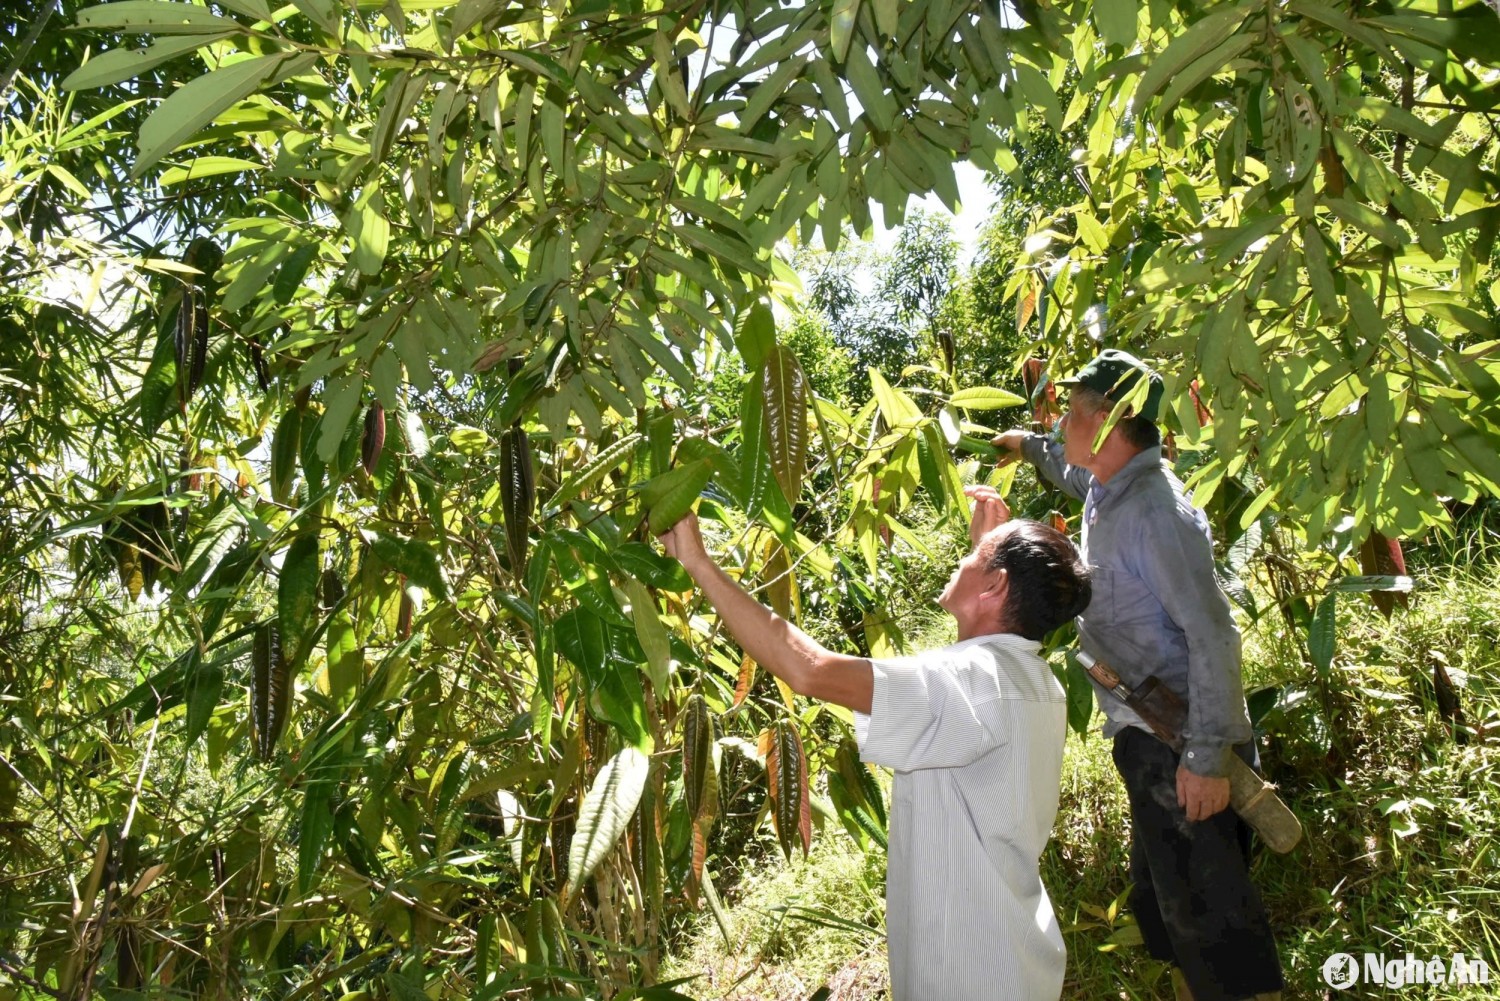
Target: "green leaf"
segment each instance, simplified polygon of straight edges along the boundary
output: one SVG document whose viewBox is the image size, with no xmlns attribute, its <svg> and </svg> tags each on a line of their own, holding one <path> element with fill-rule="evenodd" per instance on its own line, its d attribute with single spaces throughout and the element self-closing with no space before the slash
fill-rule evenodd
<svg viewBox="0 0 1500 1001">
<path fill-rule="evenodd" d="M 568 858 L 568 883 L 575 895 L 619 841 L 641 799 L 649 772 L 650 758 L 638 748 L 626 746 L 615 754 L 600 770 L 580 807 Z"/>
<path fill-rule="evenodd" d="M 829 19 L 829 36 L 831 53 L 837 61 L 844 62 L 847 58 L 858 15 L 860 0 L 834 0 L 833 6 Z"/>
<path fill-rule="evenodd" d="M 682 753 L 683 794 L 689 820 L 713 816 L 717 811 L 716 795 L 717 779 L 713 751 L 715 736 L 714 722 L 703 695 L 695 693 L 688 700 L 682 711 Z"/>
<path fill-rule="evenodd" d="M 336 786 L 332 780 L 321 779 L 308 783 L 305 790 L 297 840 L 298 848 L 298 883 L 301 892 L 305 894 L 311 890 L 329 837 L 333 831 L 334 821 L 332 802 Z"/>
<path fill-rule="evenodd" d="M 807 379 L 795 355 L 785 347 L 777 345 L 767 358 L 762 373 L 761 385 L 767 449 L 772 471 L 787 500 L 795 504 L 800 494 L 807 461 L 807 410 L 808 392 Z"/>
<path fill-rule="evenodd" d="M 673 233 L 686 244 L 707 254 L 725 265 L 761 278 L 769 278 L 770 272 L 766 264 L 757 258 L 754 249 L 738 238 L 721 234 L 711 228 L 683 223 L 672 227 Z"/>
<path fill-rule="evenodd" d="M 136 78 L 150 69 L 232 35 L 232 31 L 223 31 L 206 35 L 196 34 L 189 37 L 163 39 L 143 48 L 122 47 L 98 54 L 64 78 L 60 86 L 67 91 L 104 87 Z M 189 10 L 202 11 L 198 6 Z"/>
<path fill-rule="evenodd" d="M 1336 616 L 1337 592 L 1330 592 L 1319 602 L 1309 626 L 1307 640 L 1309 654 L 1320 676 L 1326 676 L 1330 669 L 1336 642 Z"/>
<path fill-rule="evenodd" d="M 213 13 L 205 7 L 162 0 L 120 0 L 81 10 L 75 22 L 80 28 L 111 29 L 126 33 L 160 35 L 195 33 L 200 34 L 246 30 L 239 22 Z"/>
<path fill-rule="evenodd" d="M 649 528 L 653 535 L 659 535 L 667 531 L 687 514 L 712 477 L 712 464 L 708 459 L 702 459 L 675 468 L 648 481 L 639 488 L 642 499 L 649 511 Z"/>
<path fill-rule="evenodd" d="M 368 275 L 379 274 L 388 250 L 390 234 L 390 224 L 381 211 L 379 197 L 373 193 L 359 200 L 350 210 L 344 220 L 345 231 L 353 242 L 352 258 L 361 273 Z"/>
<path fill-rule="evenodd" d="M 359 645 L 355 620 L 350 608 L 340 608 L 330 616 L 325 636 L 329 693 L 336 706 L 344 707 L 352 704 L 364 679 L 364 650 Z"/>
<path fill-rule="evenodd" d="M 325 463 L 330 463 L 336 458 L 352 420 L 359 408 L 363 395 L 363 378 L 356 372 L 350 372 L 329 383 L 324 394 L 324 412 L 318 424 L 317 457 Z"/>
<path fill-rule="evenodd" d="M 643 438 L 639 433 L 633 433 L 611 444 L 603 449 L 581 469 L 561 485 L 548 503 L 552 509 L 559 510 L 570 501 L 579 496 L 606 474 L 617 468 L 629 458 Z"/>
<path fill-rule="evenodd" d="M 205 664 L 196 662 L 196 657 L 194 663 L 189 665 L 186 681 L 186 715 L 184 739 L 191 746 L 207 728 L 213 713 L 219 703 L 225 680 L 225 673 L 222 664 L 217 661 Z"/>
<path fill-rule="evenodd" d="M 294 663 L 301 658 L 304 637 L 312 631 L 316 623 L 318 585 L 322 575 L 322 561 L 317 530 L 310 530 L 296 538 L 286 552 L 280 572 L 278 587 L 277 620 L 284 648 Z"/>
<path fill-rule="evenodd" d="M 1224 42 L 1245 20 L 1252 4 L 1246 0 L 1210 12 L 1169 43 L 1167 48 L 1150 60 L 1132 99 L 1132 110 L 1138 115 L 1147 102 L 1190 64 L 1206 55 Z"/>
<path fill-rule="evenodd" d="M 185 166 L 172 167 L 162 173 L 158 179 L 158 184 L 163 187 L 219 175 L 252 171 L 260 171 L 266 169 L 265 164 L 236 157 L 220 156 L 202 156 L 194 159 Z"/>
<path fill-rule="evenodd" d="M 888 426 L 893 431 L 904 426 L 911 426 L 922 419 L 921 411 L 908 395 L 893 388 L 889 384 L 877 369 L 871 367 L 868 371 L 875 399 Z"/>
<path fill-rule="evenodd" d="M 302 432 L 301 428 L 302 414 L 300 409 L 293 405 L 283 414 L 273 434 L 271 449 L 270 482 L 272 498 L 280 504 L 290 504 L 294 497 L 293 488 L 298 466 L 298 461 Z"/>
<path fill-rule="evenodd" d="M 1031 105 L 1040 110 L 1049 128 L 1061 132 L 1063 128 L 1064 112 L 1055 89 L 1044 75 L 1034 67 L 1026 63 L 1017 63 L 1015 67 L 1016 82 L 1021 93 Z"/>
<path fill-rule="evenodd" d="M 1122 46 L 1128 50 L 1134 45 L 1137 36 L 1139 12 L 1137 0 L 1095 0 L 1091 6 L 1095 25 L 1107 44 Z"/>
<path fill-rule="evenodd" d="M 622 585 L 630 604 L 630 612 L 637 638 L 646 657 L 648 673 L 654 691 L 659 698 L 664 698 L 670 689 L 670 638 L 661 621 L 655 601 L 644 584 L 632 577 L 625 580 Z"/>
<path fill-rule="evenodd" d="M 976 387 L 957 391 L 950 397 L 949 402 L 952 406 L 985 411 L 1026 405 L 1025 399 L 1011 392 L 991 387 Z"/>
<path fill-rule="evenodd" d="M 361 534 L 378 558 L 411 581 L 441 600 L 448 600 L 449 590 L 443 571 L 437 548 L 430 543 L 383 532 L 362 530 Z"/>
<path fill-rule="evenodd" d="M 1076 665 L 1058 670 L 1059 680 L 1063 682 L 1066 694 L 1067 716 L 1069 728 L 1082 737 L 1086 735 L 1093 716 L 1095 705 L 1094 689 L 1085 671 L 1070 659 L 1070 664 Z"/>
<path fill-rule="evenodd" d="M 255 92 L 263 82 L 281 70 L 290 57 L 286 52 L 242 60 L 195 79 L 173 93 L 157 107 L 141 126 L 138 143 L 139 152 L 132 173 L 138 177 L 147 169 L 179 147 L 190 137 L 230 107 Z M 109 4 L 113 7 L 127 4 Z"/>
<path fill-rule="evenodd" d="M 178 396 L 178 380 L 175 341 L 176 316 L 181 302 L 181 292 L 175 292 L 167 299 L 158 321 L 158 340 L 151 362 L 142 380 L 138 398 L 143 431 L 147 438 L 153 437 L 168 415 Z"/>
<path fill-rule="evenodd" d="M 591 688 L 600 684 L 609 667 L 609 643 L 605 620 L 581 606 L 568 612 L 556 619 L 552 630 L 556 640 L 558 651 L 587 678 Z"/>
<path fill-rule="evenodd" d="M 747 309 L 741 310 L 736 317 L 734 332 L 734 341 L 743 362 L 748 370 L 753 371 L 761 368 L 776 345 L 776 331 L 774 317 L 769 307 L 762 302 L 757 301 Z"/>
</svg>

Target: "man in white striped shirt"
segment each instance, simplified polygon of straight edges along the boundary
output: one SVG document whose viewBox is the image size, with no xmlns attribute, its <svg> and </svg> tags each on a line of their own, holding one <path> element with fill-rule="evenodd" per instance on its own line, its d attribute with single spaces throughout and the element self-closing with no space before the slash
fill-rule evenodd
<svg viewBox="0 0 1500 1001">
<path fill-rule="evenodd" d="M 957 621 L 958 643 L 914 656 L 872 660 L 830 651 L 753 599 L 707 555 L 696 519 L 690 514 L 661 537 L 667 551 L 683 564 L 748 655 L 799 693 L 852 708 L 862 759 L 894 769 L 887 878 L 887 931 L 892 1001 L 1044 1001 L 1060 997 L 1065 961 L 1064 945 L 1037 867 L 1057 810 L 1065 721 L 1065 693 L 1038 652 L 1041 638 L 1085 609 L 1090 595 L 1087 571 L 1067 536 L 1033 521 L 1008 522 L 1009 512 L 995 492 L 979 487 L 971 534 L 976 546 L 958 565 L 938 601 Z"/>
</svg>

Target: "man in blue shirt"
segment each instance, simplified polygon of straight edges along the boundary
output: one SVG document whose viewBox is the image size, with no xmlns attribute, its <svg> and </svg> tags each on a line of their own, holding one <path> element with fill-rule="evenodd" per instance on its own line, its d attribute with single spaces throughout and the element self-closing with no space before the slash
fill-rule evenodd
<svg viewBox="0 0 1500 1001">
<path fill-rule="evenodd" d="M 1189 703 L 1182 756 L 1154 737 L 1140 718 L 1112 697 L 1099 698 L 1132 810 L 1131 905 L 1152 956 L 1174 964 L 1179 998 L 1206 1001 L 1278 998 L 1283 984 L 1276 947 L 1259 893 L 1248 877 L 1249 831 L 1229 807 L 1228 754 L 1254 762 L 1253 736 L 1242 690 L 1239 635 L 1216 579 L 1207 518 L 1189 500 L 1161 453 L 1157 420 L 1163 391 L 1159 376 L 1130 354 L 1111 348 L 1059 385 L 1072 390 L 1059 441 L 1013 429 L 994 441 L 1032 463 L 1044 477 L 1083 502 L 1082 551 L 1091 573 L 1093 601 L 1077 621 L 1082 648 L 1115 669 L 1132 688 L 1153 675 Z"/>
</svg>

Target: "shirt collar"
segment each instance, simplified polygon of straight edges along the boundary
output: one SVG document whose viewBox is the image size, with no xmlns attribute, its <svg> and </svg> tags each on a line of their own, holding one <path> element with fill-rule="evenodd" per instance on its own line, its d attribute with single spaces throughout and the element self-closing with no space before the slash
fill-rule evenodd
<svg viewBox="0 0 1500 1001">
<path fill-rule="evenodd" d="M 945 649 L 950 652 L 957 652 L 973 646 L 997 644 L 1013 647 L 1029 652 L 1035 652 L 1040 649 L 1041 643 L 1013 633 L 996 633 L 973 637 L 954 643 Z"/>
</svg>

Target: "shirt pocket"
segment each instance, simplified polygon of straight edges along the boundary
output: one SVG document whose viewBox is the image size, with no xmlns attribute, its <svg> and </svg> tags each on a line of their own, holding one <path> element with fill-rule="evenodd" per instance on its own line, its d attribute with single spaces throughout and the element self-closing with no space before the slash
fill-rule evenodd
<svg viewBox="0 0 1500 1001">
<path fill-rule="evenodd" d="M 1159 602 L 1142 580 L 1122 570 L 1096 567 L 1091 569 L 1091 601 L 1083 616 L 1086 622 L 1099 627 L 1116 627 L 1159 622 L 1162 610 Z"/>
</svg>

